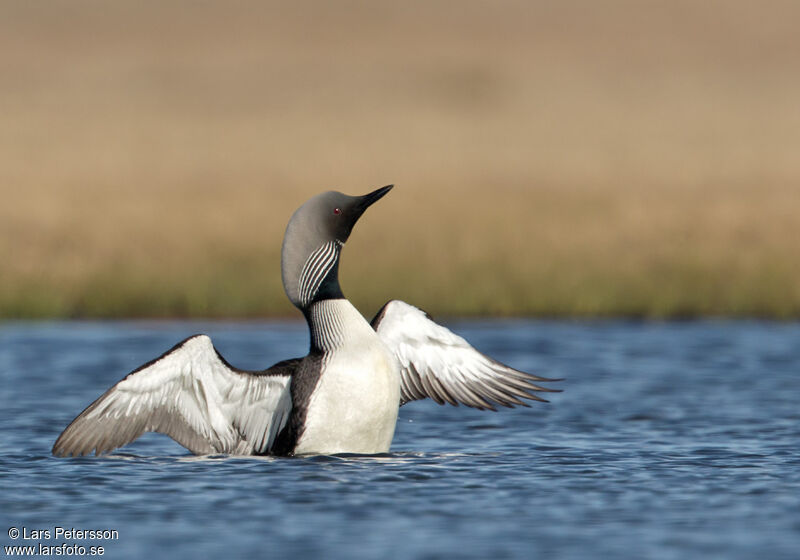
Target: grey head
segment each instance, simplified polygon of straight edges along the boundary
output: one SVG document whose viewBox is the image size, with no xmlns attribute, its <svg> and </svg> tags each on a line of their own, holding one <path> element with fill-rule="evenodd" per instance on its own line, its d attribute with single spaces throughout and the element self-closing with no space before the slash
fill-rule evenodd
<svg viewBox="0 0 800 560">
<path fill-rule="evenodd" d="M 367 208 L 386 194 L 393 186 L 389 185 L 362 196 L 351 196 L 335 191 L 325 192 L 310 199 L 295 212 L 288 223 L 283 241 L 281 265 L 284 289 L 291 302 L 301 310 L 305 310 L 316 301 L 343 297 L 338 279 L 338 265 L 341 248 L 349 237 L 353 227 Z"/>
</svg>

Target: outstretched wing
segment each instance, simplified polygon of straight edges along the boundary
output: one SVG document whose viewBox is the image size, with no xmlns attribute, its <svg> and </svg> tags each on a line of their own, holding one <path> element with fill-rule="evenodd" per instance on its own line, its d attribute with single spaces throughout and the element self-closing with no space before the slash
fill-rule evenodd
<svg viewBox="0 0 800 560">
<path fill-rule="evenodd" d="M 290 377 L 299 360 L 282 362 L 263 372 L 248 372 L 231 367 L 217 352 L 208 336 L 196 335 L 185 340 L 160 357 L 132 372 L 90 405 L 67 427 L 54 444 L 53 453 L 59 456 L 101 454 L 132 442 L 146 432 L 152 431 L 164 433 L 196 454 L 226 453 L 239 454 L 266 453 L 287 421 L 291 412 Z"/>
<path fill-rule="evenodd" d="M 401 364 L 401 405 L 413 400 L 429 397 L 441 404 L 448 403 L 455 405 L 461 403 L 474 408 L 495 410 L 495 404 L 510 407 L 517 405 L 528 406 L 522 399 L 546 401 L 532 392 L 557 392 L 557 390 L 542 387 L 533 383 L 557 380 L 539 377 L 513 369 L 479 352 L 464 339 L 446 328 L 434 322 L 424 311 L 398 300 L 394 300 L 387 303 L 372 321 L 372 325 L 382 340 L 395 354 Z"/>
</svg>

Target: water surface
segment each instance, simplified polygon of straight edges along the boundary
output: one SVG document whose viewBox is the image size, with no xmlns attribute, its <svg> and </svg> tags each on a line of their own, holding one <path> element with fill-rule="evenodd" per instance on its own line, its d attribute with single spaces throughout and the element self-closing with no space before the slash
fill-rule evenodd
<svg viewBox="0 0 800 560">
<path fill-rule="evenodd" d="M 442 557 L 487 558 L 798 558 L 800 537 L 800 325 L 751 322 L 632 323 L 624 322 L 581 323 L 515 320 L 454 323 L 450 326 L 484 351 L 523 370 L 565 379 L 551 403 L 494 413 L 418 402 L 402 407 L 391 454 L 374 457 L 345 456 L 290 459 L 213 457 L 195 458 L 165 436 L 150 435 L 108 458 L 59 459 L 49 456 L 54 439 L 76 414 L 126 373 L 194 332 L 207 332 L 234 366 L 258 368 L 306 352 L 306 325 L 292 322 L 224 323 L 8 323 L 0 326 L 0 426 L 0 542 L 10 544 L 104 546 L 108 558 L 140 558 L 145 554 L 175 558 L 219 557 L 432 558 Z M 104 541 L 54 538 L 54 527 L 118 530 L 118 539 Z M 9 528 L 51 530 L 51 539 L 10 539 Z"/>
</svg>

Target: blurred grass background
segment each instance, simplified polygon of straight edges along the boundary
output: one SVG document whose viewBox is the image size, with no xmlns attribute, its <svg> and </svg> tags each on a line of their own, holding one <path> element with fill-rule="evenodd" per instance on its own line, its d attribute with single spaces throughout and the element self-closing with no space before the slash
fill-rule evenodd
<svg viewBox="0 0 800 560">
<path fill-rule="evenodd" d="M 401 298 L 439 315 L 638 316 L 642 317 L 741 316 L 792 318 L 800 315 L 800 78 L 798 70 L 800 3 L 792 1 L 694 0 L 384 2 L 134 1 L 45 0 L 37 2 L 0 1 L 0 317 L 255 317 L 294 314 L 280 285 L 279 250 L 290 213 L 311 195 L 333 188 L 357 195 L 392 182 L 397 188 L 363 217 L 344 252 L 340 278 L 345 292 L 369 317 L 388 298 Z"/>
</svg>

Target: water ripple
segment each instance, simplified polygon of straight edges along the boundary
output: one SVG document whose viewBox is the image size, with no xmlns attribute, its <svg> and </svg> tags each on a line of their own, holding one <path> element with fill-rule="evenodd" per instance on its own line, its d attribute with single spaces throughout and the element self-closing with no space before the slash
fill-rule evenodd
<svg viewBox="0 0 800 560">
<path fill-rule="evenodd" d="M 582 558 L 795 558 L 800 546 L 800 412 L 800 325 L 751 322 L 644 323 L 614 322 L 583 323 L 516 321 L 457 323 L 458 331 L 494 357 L 543 374 L 568 378 L 551 403 L 491 413 L 418 402 L 402 407 L 392 452 L 376 456 L 344 455 L 296 458 L 192 456 L 164 436 L 151 435 L 104 458 L 56 459 L 49 454 L 52 443 L 71 418 L 123 374 L 166 349 L 187 334 L 205 330 L 223 343 L 225 356 L 245 367 L 264 365 L 303 351 L 305 333 L 295 324 L 157 323 L 88 323 L 0 325 L 0 381 L 4 387 L 0 447 L 0 513 L 7 526 L 112 527 L 121 531 L 120 540 L 107 544 L 114 558 L 140 558 L 142 542 L 173 558 L 264 556 L 322 556 L 333 558 L 535 557 Z"/>
</svg>

